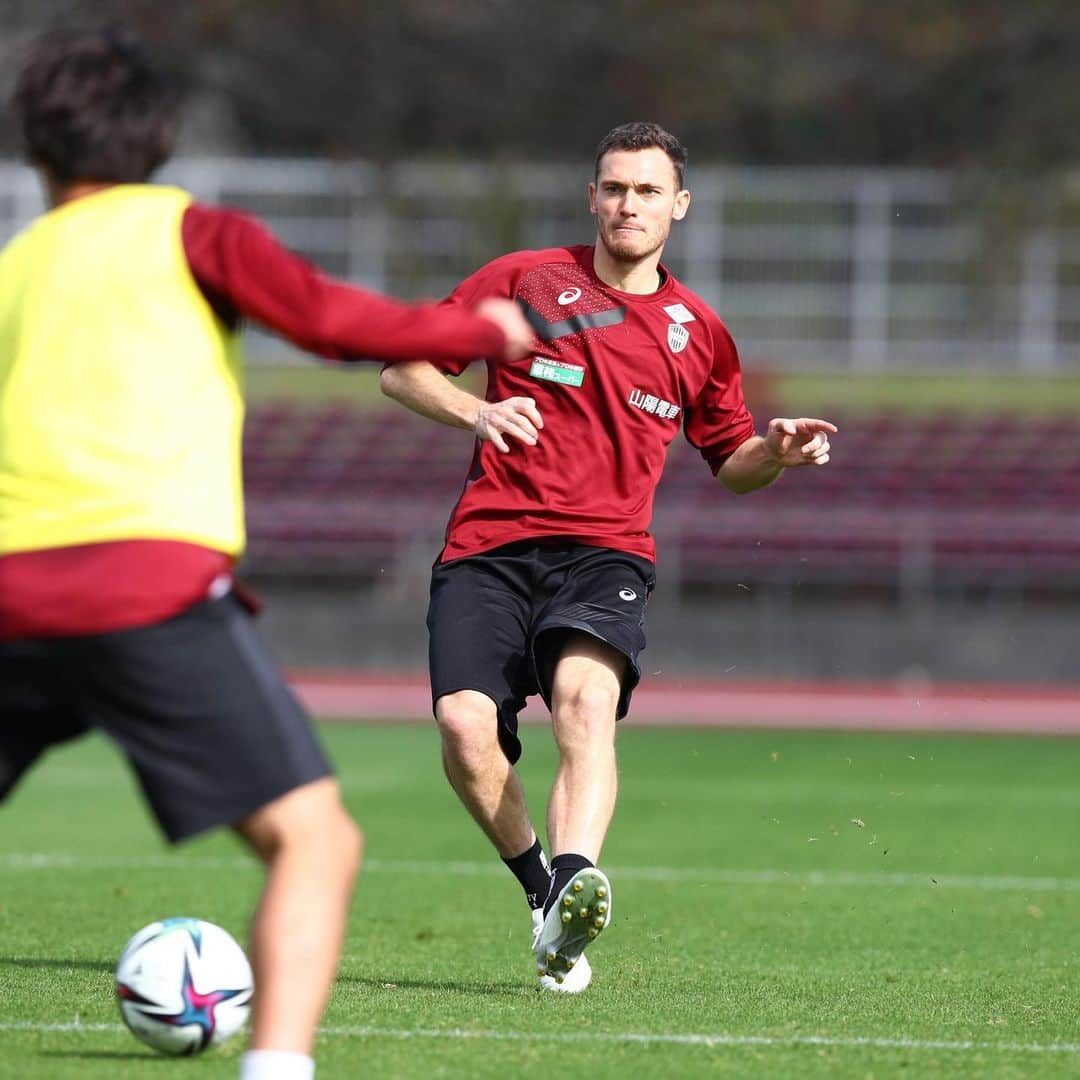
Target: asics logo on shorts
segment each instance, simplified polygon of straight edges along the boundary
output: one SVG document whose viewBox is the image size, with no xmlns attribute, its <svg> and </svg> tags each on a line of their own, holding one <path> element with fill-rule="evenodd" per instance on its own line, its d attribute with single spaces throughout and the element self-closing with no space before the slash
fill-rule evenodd
<svg viewBox="0 0 1080 1080">
<path fill-rule="evenodd" d="M 619 591 L 619 597 L 623 600 L 629 602 L 635 600 L 637 596 L 636 592 L 629 588 L 624 588 Z"/>
</svg>

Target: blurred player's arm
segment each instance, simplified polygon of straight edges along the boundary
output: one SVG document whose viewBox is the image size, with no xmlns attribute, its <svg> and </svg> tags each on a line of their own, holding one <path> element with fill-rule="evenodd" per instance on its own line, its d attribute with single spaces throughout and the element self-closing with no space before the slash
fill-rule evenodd
<svg viewBox="0 0 1080 1080">
<path fill-rule="evenodd" d="M 511 439 L 528 445 L 536 445 L 543 422 L 534 400 L 528 397 L 513 397 L 500 402 L 489 402 L 457 386 L 432 364 L 426 361 L 396 363 L 385 368 L 380 375 L 380 385 L 383 393 L 421 415 L 444 424 L 472 431 L 482 440 L 491 441 L 500 452 L 509 452 Z M 476 310 L 482 312 L 484 301 Z"/>
<path fill-rule="evenodd" d="M 814 418 L 775 418 L 770 421 L 765 436 L 755 435 L 741 443 L 720 466 L 717 476 L 728 489 L 737 494 L 747 493 L 770 484 L 787 468 L 811 465 L 822 466 L 828 463 L 830 455 L 829 435 L 837 431 L 836 426 L 828 421 Z"/>
<path fill-rule="evenodd" d="M 186 210 L 181 228 L 184 251 L 194 278 L 219 316 L 232 325 L 245 316 L 275 331 L 303 349 L 334 360 L 374 359 L 392 361 L 424 355 L 433 359 L 465 361 L 480 357 L 511 359 L 524 354 L 533 338 L 523 317 L 509 301 L 496 302 L 480 313 L 461 305 L 447 308 L 433 303 L 409 304 L 332 279 L 282 246 L 262 224 L 250 216 L 235 211 L 194 204 Z"/>
</svg>

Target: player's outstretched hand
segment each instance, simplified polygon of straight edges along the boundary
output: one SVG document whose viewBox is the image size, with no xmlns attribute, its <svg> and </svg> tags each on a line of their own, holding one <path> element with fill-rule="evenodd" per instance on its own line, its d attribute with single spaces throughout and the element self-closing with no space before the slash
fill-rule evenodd
<svg viewBox="0 0 1080 1080">
<path fill-rule="evenodd" d="M 502 359 L 509 361 L 521 358 L 529 352 L 535 339 L 535 334 L 527 322 L 518 304 L 512 300 L 501 298 L 486 298 L 475 307 L 475 314 L 499 326 L 507 338 L 506 348 Z"/>
<path fill-rule="evenodd" d="M 775 418 L 770 420 L 765 438 L 766 445 L 778 464 L 786 468 L 807 465 L 825 465 L 830 457 L 829 435 L 838 431 L 837 427 L 829 421 L 813 418 Z"/>
<path fill-rule="evenodd" d="M 506 437 L 511 438 L 531 446 L 537 443 L 543 420 L 533 398 L 525 397 L 513 397 L 500 402 L 484 402 L 479 408 L 474 426 L 475 433 L 483 440 L 491 441 L 500 452 L 507 453 L 511 449 Z"/>
</svg>

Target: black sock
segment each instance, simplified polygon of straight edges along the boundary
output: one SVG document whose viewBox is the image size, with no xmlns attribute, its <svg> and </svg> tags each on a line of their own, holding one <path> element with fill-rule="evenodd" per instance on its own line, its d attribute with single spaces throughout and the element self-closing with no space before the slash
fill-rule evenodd
<svg viewBox="0 0 1080 1080">
<path fill-rule="evenodd" d="M 556 856 L 552 859 L 551 866 L 552 876 L 551 887 L 544 905 L 545 916 L 550 910 L 559 894 L 574 875 L 581 869 L 593 867 L 593 863 L 582 855 L 571 853 L 565 853 Z"/>
<path fill-rule="evenodd" d="M 502 860 L 516 877 L 522 886 L 531 909 L 535 910 L 543 905 L 550 889 L 551 875 L 539 839 L 536 839 L 532 846 L 524 852 L 516 856 Z"/>
</svg>

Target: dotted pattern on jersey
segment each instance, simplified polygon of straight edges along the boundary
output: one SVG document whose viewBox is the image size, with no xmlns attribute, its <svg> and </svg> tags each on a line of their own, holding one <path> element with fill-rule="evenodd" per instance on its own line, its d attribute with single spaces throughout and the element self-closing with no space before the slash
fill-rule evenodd
<svg viewBox="0 0 1080 1080">
<path fill-rule="evenodd" d="M 576 263 L 560 262 L 538 265 L 522 277 L 517 290 L 517 296 L 552 324 L 567 319 L 574 315 L 585 315 L 608 311 L 621 306 L 619 302 L 604 292 L 586 270 Z M 581 289 L 580 297 L 564 305 L 558 304 L 558 297 L 572 289 Z M 582 338 L 603 333 L 605 328 L 586 328 L 570 338 Z M 558 348 L 559 341 L 551 343 Z"/>
</svg>

